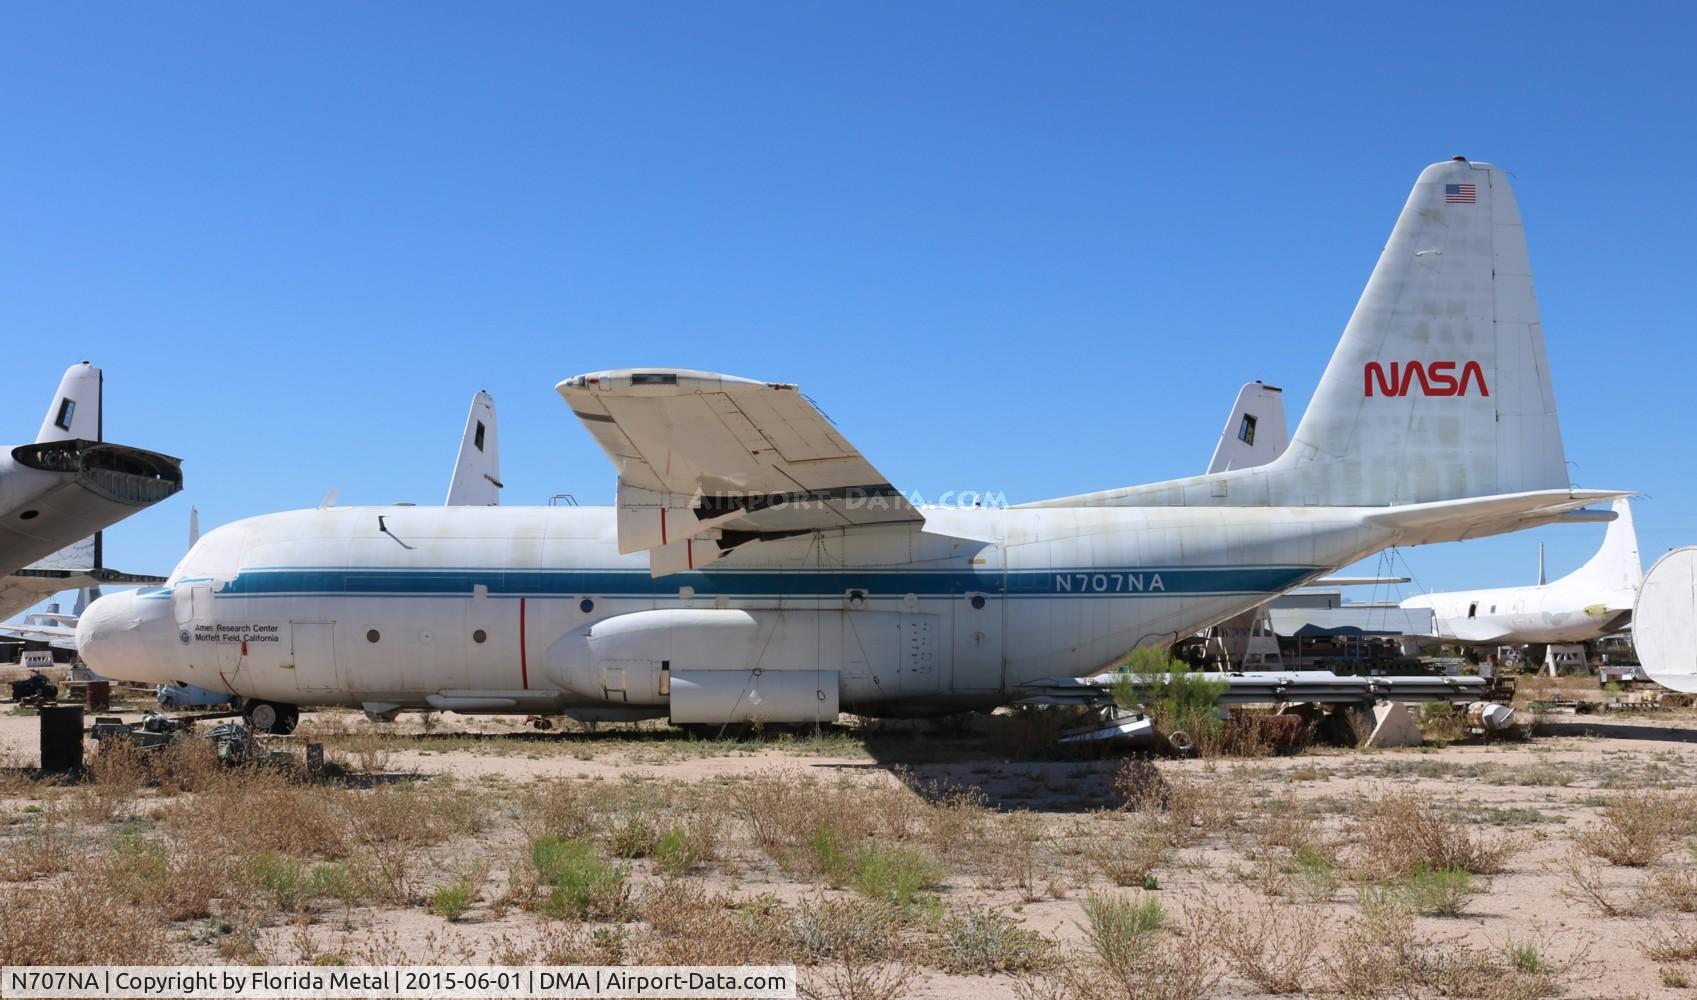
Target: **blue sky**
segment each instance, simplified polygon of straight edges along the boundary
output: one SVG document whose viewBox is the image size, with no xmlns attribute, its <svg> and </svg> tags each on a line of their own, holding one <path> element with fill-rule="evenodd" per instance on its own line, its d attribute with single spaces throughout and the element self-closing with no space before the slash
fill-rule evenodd
<svg viewBox="0 0 1697 1000">
<path fill-rule="evenodd" d="M 1013 502 L 1190 474 L 1203 468 L 1237 386 L 1253 377 L 1284 386 L 1295 424 L 1416 174 L 1427 163 L 1461 153 L 1512 170 L 1525 216 L 1573 478 L 1581 486 L 1644 490 L 1637 521 L 1646 558 L 1697 538 L 1691 434 L 1694 131 L 1693 9 L 1677 5 L 1329 5 L 369 4 L 7 5 L 0 11 L 0 331 L 7 360 L 10 440 L 28 440 L 63 367 L 85 357 L 107 369 L 107 436 L 183 456 L 188 490 L 108 533 L 109 563 L 163 574 L 180 556 L 191 502 L 206 525 L 316 502 L 333 486 L 344 502 L 440 501 L 470 394 L 485 387 L 499 400 L 507 503 L 611 500 L 612 469 L 551 388 L 561 377 L 601 368 L 664 363 L 799 383 L 896 484 L 929 496 L 951 489 L 1002 491 Z M 1601 526 L 1580 525 L 1403 553 L 1421 583 L 1438 588 L 1532 582 L 1539 540 L 1556 574 L 1579 564 L 1601 540 Z"/>
</svg>

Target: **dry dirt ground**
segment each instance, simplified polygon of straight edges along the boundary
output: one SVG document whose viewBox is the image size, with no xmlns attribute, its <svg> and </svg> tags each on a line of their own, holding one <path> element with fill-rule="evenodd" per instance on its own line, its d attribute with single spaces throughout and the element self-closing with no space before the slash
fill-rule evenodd
<svg viewBox="0 0 1697 1000">
<path fill-rule="evenodd" d="M 1697 997 L 1697 801 L 1697 714 L 1555 716 L 1528 740 L 1375 751 L 1311 748 L 1291 755 L 1203 760 L 1048 759 L 1029 722 L 1001 717 L 967 725 L 848 728 L 813 737 L 701 742 L 668 730 L 534 733 L 515 718 L 412 717 L 384 727 L 347 712 L 316 713 L 271 750 L 296 753 L 307 739 L 325 743 L 331 773 L 312 779 L 274 768 L 220 769 L 198 738 L 155 758 L 90 751 L 92 774 L 74 785 L 35 779 L 36 717 L 0 707 L 0 838 L 0 962 L 649 963 L 798 963 L 807 995 L 839 997 L 1571 996 Z"/>
</svg>

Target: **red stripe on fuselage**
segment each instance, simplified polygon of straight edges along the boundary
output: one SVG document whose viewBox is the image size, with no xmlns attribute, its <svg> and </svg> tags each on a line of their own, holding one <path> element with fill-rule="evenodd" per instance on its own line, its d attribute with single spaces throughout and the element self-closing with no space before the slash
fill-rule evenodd
<svg viewBox="0 0 1697 1000">
<path fill-rule="evenodd" d="M 520 649 L 521 683 L 524 689 L 528 690 L 528 678 L 527 655 L 525 631 L 526 613 L 526 599 L 521 597 L 519 607 L 519 637 Z"/>
</svg>

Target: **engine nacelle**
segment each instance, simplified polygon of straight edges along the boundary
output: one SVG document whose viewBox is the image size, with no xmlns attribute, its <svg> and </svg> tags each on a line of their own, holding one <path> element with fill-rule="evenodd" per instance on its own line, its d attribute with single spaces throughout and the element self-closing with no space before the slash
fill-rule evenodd
<svg viewBox="0 0 1697 1000">
<path fill-rule="evenodd" d="M 606 619 L 565 634 L 550 647 L 546 662 L 550 677 L 563 690 L 598 705 L 666 707 L 674 722 L 809 722 L 834 720 L 841 703 L 937 690 L 936 616 L 907 613 L 674 608 L 635 612 Z"/>
</svg>

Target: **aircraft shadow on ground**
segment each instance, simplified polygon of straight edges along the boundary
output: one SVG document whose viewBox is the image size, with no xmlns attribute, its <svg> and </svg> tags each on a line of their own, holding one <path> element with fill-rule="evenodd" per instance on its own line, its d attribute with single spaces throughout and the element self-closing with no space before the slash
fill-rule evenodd
<svg viewBox="0 0 1697 1000">
<path fill-rule="evenodd" d="M 1658 726 L 1608 721 L 1575 721 L 1541 722 L 1537 731 L 1540 736 L 1588 737 L 1616 740 L 1632 740 L 1697 744 L 1697 729 L 1678 729 Z"/>
</svg>

